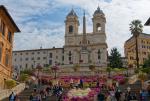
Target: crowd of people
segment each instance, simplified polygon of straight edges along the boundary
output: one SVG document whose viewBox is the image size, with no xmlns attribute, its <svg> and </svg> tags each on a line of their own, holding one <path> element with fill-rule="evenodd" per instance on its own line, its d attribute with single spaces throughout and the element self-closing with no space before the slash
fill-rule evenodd
<svg viewBox="0 0 150 101">
<path fill-rule="evenodd" d="M 133 88 L 128 89 L 127 87 L 126 91 L 121 91 L 117 84 L 112 84 L 112 86 L 108 86 L 104 84 L 102 85 L 101 86 L 99 82 L 97 82 L 95 87 L 100 89 L 100 91 L 96 96 L 97 101 L 150 101 L 150 92 L 146 90 L 141 90 L 140 92 L 134 91 L 134 93 L 131 89 Z M 29 101 L 48 101 L 47 98 L 51 98 L 51 96 L 54 96 L 58 99 L 55 101 L 63 101 L 63 92 L 64 90 L 61 84 L 57 83 L 59 84 L 52 85 L 52 84 L 45 86 L 44 86 L 41 88 L 40 88 L 36 85 L 35 84 L 34 89 L 32 93 L 29 97 Z M 79 82 L 74 83 L 72 79 L 70 81 L 70 89 L 74 87 L 81 88 L 81 89 L 84 88 L 84 81 L 81 79 L 77 81 Z M 21 101 L 18 97 L 18 95 L 16 95 L 12 92 L 9 97 L 9 101 Z M 91 88 L 90 85 L 89 88 Z"/>
</svg>

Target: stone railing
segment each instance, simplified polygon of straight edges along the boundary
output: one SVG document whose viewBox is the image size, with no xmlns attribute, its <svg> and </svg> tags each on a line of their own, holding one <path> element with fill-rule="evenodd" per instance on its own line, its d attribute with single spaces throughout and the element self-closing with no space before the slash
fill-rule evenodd
<svg viewBox="0 0 150 101">
<path fill-rule="evenodd" d="M 130 77 L 129 78 L 128 83 L 131 84 L 135 83 L 138 79 L 138 75 L 134 75 Z"/>
<path fill-rule="evenodd" d="M 11 89 L 7 89 L 3 90 L 0 91 L 0 101 L 5 98 L 9 97 L 9 96 L 13 91 L 15 95 L 16 94 L 17 94 L 21 92 L 25 89 L 25 83 L 22 83 L 20 84 L 15 87 Z"/>
</svg>

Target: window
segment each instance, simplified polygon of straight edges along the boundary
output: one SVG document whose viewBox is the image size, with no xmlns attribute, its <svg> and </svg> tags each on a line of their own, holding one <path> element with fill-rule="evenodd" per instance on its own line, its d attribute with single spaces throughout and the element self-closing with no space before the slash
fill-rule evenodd
<svg viewBox="0 0 150 101">
<path fill-rule="evenodd" d="M 0 63 L 2 59 L 2 44 L 0 47 Z"/>
<path fill-rule="evenodd" d="M 99 32 L 101 31 L 101 25 L 102 24 L 98 23 L 96 25 L 96 31 Z"/>
<path fill-rule="evenodd" d="M 27 61 L 28 61 L 28 58 L 24 59 Z"/>
<path fill-rule="evenodd" d="M 98 53 L 98 59 L 101 59 L 101 52 L 99 48 Z"/>
<path fill-rule="evenodd" d="M 70 50 L 69 52 L 69 61 L 73 60 L 72 59 L 71 56 L 72 58 L 72 54 Z"/>
<path fill-rule="evenodd" d="M 9 56 L 7 51 L 5 58 L 5 65 L 8 66 L 9 64 Z"/>
<path fill-rule="evenodd" d="M 31 66 L 33 70 L 34 65 L 33 67 L 33 64 Z"/>
<path fill-rule="evenodd" d="M 13 54 L 16 55 L 17 55 L 17 53 Z"/>
<path fill-rule="evenodd" d="M 31 53 L 34 54 L 34 52 Z"/>
<path fill-rule="evenodd" d="M 69 27 L 69 33 L 72 33 L 73 31 L 73 26 L 71 24 Z"/>
<path fill-rule="evenodd" d="M 64 53 L 64 47 L 62 50 L 62 53 Z"/>
<path fill-rule="evenodd" d="M 49 60 L 49 65 L 52 65 L 52 60 Z"/>
<path fill-rule="evenodd" d="M 71 61 L 71 57 L 69 57 L 69 61 Z"/>
<path fill-rule="evenodd" d="M 8 33 L 7 39 L 11 44 L 12 40 L 12 34 L 9 30 Z"/>
<path fill-rule="evenodd" d="M 64 56 L 62 56 L 62 61 L 64 61 Z"/>
<path fill-rule="evenodd" d="M 46 54 L 45 50 L 43 53 L 44 54 Z"/>
<path fill-rule="evenodd" d="M 16 61 L 16 59 L 13 60 Z"/>
<path fill-rule="evenodd" d="M 37 52 L 37 54 L 40 54 L 40 52 Z"/>
<path fill-rule="evenodd" d="M 49 53 L 49 57 L 52 58 L 52 53 Z"/>
<path fill-rule="evenodd" d="M 46 59 L 46 57 L 43 57 L 43 59 Z"/>
<path fill-rule="evenodd" d="M 34 60 L 34 57 L 32 57 L 31 60 Z"/>
<path fill-rule="evenodd" d="M 20 65 L 20 70 L 22 67 L 22 65 Z"/>
<path fill-rule="evenodd" d="M 37 57 L 37 60 L 40 60 L 40 57 Z"/>
<path fill-rule="evenodd" d="M 58 59 L 58 56 L 56 56 L 56 59 Z"/>
<path fill-rule="evenodd" d="M 22 55 L 22 53 L 19 54 Z"/>
<path fill-rule="evenodd" d="M 26 64 L 25 67 L 28 68 L 28 64 Z"/>
<path fill-rule="evenodd" d="M 5 36 L 5 25 L 3 21 L 1 24 L 1 31 L 3 36 Z"/>
<path fill-rule="evenodd" d="M 25 54 L 28 55 L 28 53 Z"/>
</svg>

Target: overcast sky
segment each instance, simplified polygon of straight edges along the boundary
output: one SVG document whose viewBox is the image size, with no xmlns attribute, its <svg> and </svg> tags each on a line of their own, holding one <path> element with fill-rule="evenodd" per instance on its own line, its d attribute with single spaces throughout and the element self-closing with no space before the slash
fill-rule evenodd
<svg viewBox="0 0 150 101">
<path fill-rule="evenodd" d="M 110 51 L 113 47 L 117 47 L 122 55 L 124 55 L 124 43 L 131 35 L 129 29 L 129 24 L 132 20 L 137 19 L 141 19 L 143 25 L 150 16 L 150 0 L 0 0 L 0 4 L 5 5 L 16 23 L 20 29 L 22 33 L 17 33 L 15 34 L 14 45 L 14 50 L 36 49 L 41 47 L 40 46 L 44 48 L 50 48 L 54 46 L 57 47 L 62 47 L 64 44 L 64 38 L 65 26 L 64 21 L 66 16 L 70 11 L 73 7 L 79 18 L 80 24 L 80 33 L 82 30 L 82 22 L 83 10 L 85 10 L 87 19 L 87 32 L 92 32 L 92 21 L 91 19 L 95 10 L 96 10 L 98 6 L 98 4 L 105 14 L 107 22 L 106 25 L 106 31 L 108 47 L 108 51 Z M 150 34 L 150 27 L 145 27 L 144 25 L 144 32 Z"/>
</svg>

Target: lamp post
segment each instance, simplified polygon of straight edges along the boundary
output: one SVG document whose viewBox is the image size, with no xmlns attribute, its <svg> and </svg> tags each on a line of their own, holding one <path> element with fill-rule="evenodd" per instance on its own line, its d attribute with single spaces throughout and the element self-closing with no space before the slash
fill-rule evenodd
<svg viewBox="0 0 150 101">
<path fill-rule="evenodd" d="M 56 65 L 52 67 L 53 72 L 54 70 L 55 76 L 55 80 L 57 78 L 56 74 L 59 69 L 58 65 Z"/>
<path fill-rule="evenodd" d="M 38 71 L 37 76 L 38 82 L 38 86 L 40 84 L 39 73 L 40 70 L 42 70 L 42 68 L 40 64 L 39 63 L 36 67 L 37 71 Z"/>
</svg>

